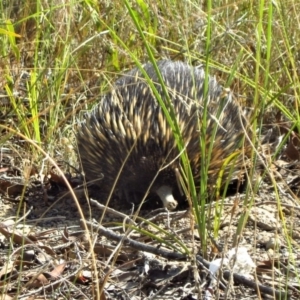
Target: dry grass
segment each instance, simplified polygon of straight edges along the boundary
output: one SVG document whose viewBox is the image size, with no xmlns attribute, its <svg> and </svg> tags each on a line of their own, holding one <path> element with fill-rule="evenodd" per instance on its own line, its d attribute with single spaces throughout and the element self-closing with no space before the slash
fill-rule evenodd
<svg viewBox="0 0 300 300">
<path fill-rule="evenodd" d="M 300 2 L 295 0 L 281 1 L 202 1 L 132 1 L 129 6 L 128 1 L 52 1 L 38 0 L 8 1 L 0 0 L 1 21 L 0 26 L 0 116 L 3 150 L 5 146 L 12 151 L 15 163 L 25 180 L 31 180 L 25 174 L 27 165 L 37 165 L 40 175 L 49 172 L 54 164 L 64 165 L 60 175 L 75 171 L 66 164 L 79 168 L 74 139 L 74 130 L 83 110 L 88 110 L 99 101 L 99 94 L 109 90 L 115 78 L 140 62 L 147 62 L 152 56 L 156 59 L 169 58 L 176 60 L 184 60 L 196 65 L 204 63 L 209 72 L 217 77 L 221 84 L 232 89 L 239 98 L 240 104 L 254 109 L 253 129 L 259 131 L 263 124 L 286 126 L 287 131 L 299 132 L 299 86 Z M 201 250 L 208 255 L 211 249 L 209 237 L 219 238 L 221 218 L 225 207 L 212 207 L 205 211 L 203 200 L 199 230 L 202 241 Z M 298 248 L 291 236 L 289 223 L 282 213 L 280 194 L 273 179 L 273 186 L 278 207 L 278 222 L 282 223 L 282 238 L 290 255 L 294 254 L 293 247 Z M 164 237 L 157 242 L 195 258 L 192 248 L 197 246 L 193 235 L 190 247 L 186 247 L 180 236 L 174 243 L 167 228 L 162 230 L 151 225 Z M 114 264 L 108 265 L 101 261 L 101 273 L 95 255 L 87 252 L 87 257 L 92 259 L 92 282 L 107 281 Z M 248 213 L 255 202 L 252 190 L 248 189 L 241 210 L 245 211 L 236 222 L 236 234 L 243 236 Z M 95 284 L 92 291 L 81 292 L 100 300 L 100 294 L 105 285 Z M 207 211 L 215 214 L 212 227 L 207 231 L 207 221 L 210 217 Z M 25 293 L 21 283 L 12 295 Z M 146 229 L 142 233 L 155 240 L 155 234 Z M 2 272 L 3 287 L 11 286 L 10 279 L 6 280 Z M 110 257 L 115 262 L 123 250 L 119 250 Z M 235 203 L 232 209 L 232 214 L 240 206 Z M 296 269 L 295 281 L 299 284 L 299 275 Z M 298 262 L 291 260 L 291 266 L 296 267 Z M 126 236 L 134 228 L 127 227 Z M 3 295 L 9 294 L 8 290 L 3 289 Z M 54 160 L 43 159 L 48 155 Z M 82 211 L 81 218 L 87 218 Z M 137 226 L 134 231 L 141 233 Z M 230 247 L 228 240 L 225 249 Z M 232 240 L 233 244 L 237 242 L 237 238 Z M 88 240 L 93 241 L 90 234 Z M 84 229 L 88 232 L 86 224 Z M 281 290 L 285 289 L 284 283 Z"/>
</svg>

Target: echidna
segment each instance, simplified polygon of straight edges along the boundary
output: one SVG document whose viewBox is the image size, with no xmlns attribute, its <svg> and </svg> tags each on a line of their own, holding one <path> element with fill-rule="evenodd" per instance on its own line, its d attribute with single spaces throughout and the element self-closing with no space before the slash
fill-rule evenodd
<svg viewBox="0 0 300 300">
<path fill-rule="evenodd" d="M 102 97 L 99 104 L 86 116 L 84 121 L 80 123 L 77 137 L 79 152 L 84 172 L 88 180 L 100 179 L 97 183 L 101 190 L 109 192 L 113 188 L 115 181 L 118 195 L 124 196 L 127 201 L 135 203 L 140 201 L 150 187 L 150 194 L 157 194 L 162 201 L 164 206 L 171 210 L 177 207 L 177 202 L 173 195 L 180 195 L 178 187 L 178 181 L 175 173 L 179 168 L 181 162 L 180 155 L 172 130 L 148 82 L 139 69 L 135 68 L 118 79 L 110 92 Z M 243 168 L 245 152 L 241 140 L 245 133 L 245 116 L 231 93 L 220 86 L 214 77 L 209 77 L 207 98 L 208 104 L 207 126 L 206 137 L 207 151 L 213 141 L 213 145 L 208 170 L 208 184 L 215 185 L 221 170 L 225 169 L 223 176 L 224 183 L 228 178 L 229 174 L 235 179 Z M 195 181 L 199 183 L 201 157 L 200 144 L 200 130 L 204 100 L 204 92 L 205 72 L 202 67 L 193 67 L 185 63 L 162 60 L 157 65 L 163 80 L 173 107 L 191 166 Z M 143 67 L 163 100 L 166 101 L 166 96 L 159 82 L 157 74 L 152 64 L 147 62 Z M 225 160 L 234 153 L 239 153 L 233 157 L 234 167 Z"/>
</svg>

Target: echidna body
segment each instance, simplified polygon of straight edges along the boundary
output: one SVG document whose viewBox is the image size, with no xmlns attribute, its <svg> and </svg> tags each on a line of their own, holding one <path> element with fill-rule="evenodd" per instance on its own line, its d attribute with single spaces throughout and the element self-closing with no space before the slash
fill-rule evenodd
<svg viewBox="0 0 300 300">
<path fill-rule="evenodd" d="M 175 171 L 179 169 L 180 163 L 180 154 L 171 128 L 151 88 L 140 70 L 136 68 L 127 73 L 117 80 L 111 92 L 103 96 L 100 102 L 86 117 L 84 121 L 80 123 L 77 137 L 80 156 L 82 164 L 87 180 L 101 179 L 97 183 L 102 191 L 110 192 L 115 183 L 119 195 L 125 196 L 126 200 L 135 203 L 140 201 L 150 187 L 150 193 L 158 195 L 162 201 L 164 206 L 171 210 L 178 205 L 173 195 L 180 195 Z M 245 132 L 244 116 L 240 108 L 235 101 L 231 93 L 226 91 L 219 85 L 214 77 L 208 77 L 208 109 L 206 138 L 207 150 L 213 144 L 208 170 L 209 185 L 214 185 L 222 168 L 226 166 L 223 176 L 223 181 L 227 180 L 229 173 L 236 178 L 242 168 L 244 151 L 242 151 L 241 140 Z M 191 166 L 195 182 L 199 182 L 201 158 L 200 143 L 200 130 L 204 101 L 204 92 L 205 72 L 203 68 L 190 66 L 182 62 L 175 62 L 164 60 L 157 63 L 160 72 L 173 107 Z M 158 77 L 152 64 L 148 63 L 143 67 L 162 99 L 166 102 L 166 97 L 159 82 Z M 235 152 L 239 154 L 233 159 L 235 166 L 224 161 Z"/>
</svg>

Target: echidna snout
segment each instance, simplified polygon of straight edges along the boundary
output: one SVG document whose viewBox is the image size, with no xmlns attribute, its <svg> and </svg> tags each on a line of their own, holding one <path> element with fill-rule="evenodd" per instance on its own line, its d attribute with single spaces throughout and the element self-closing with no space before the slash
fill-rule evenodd
<svg viewBox="0 0 300 300">
<path fill-rule="evenodd" d="M 172 189 L 170 186 L 164 185 L 162 186 L 156 190 L 156 193 L 160 198 L 162 202 L 164 207 L 171 211 L 172 210 L 176 209 L 178 203 L 174 198 L 172 193 Z"/>
<path fill-rule="evenodd" d="M 203 122 L 202 114 L 207 104 L 206 137 L 201 136 L 201 145 L 205 142 L 205 154 L 210 153 L 207 163 L 208 185 L 213 191 L 217 181 L 221 182 L 221 187 L 226 185 L 227 178 L 239 180 L 247 167 L 247 159 L 251 154 L 251 148 L 246 144 L 242 143 L 245 131 L 249 129 L 246 115 L 231 93 L 218 84 L 214 77 L 208 76 L 208 92 L 204 93 L 207 76 L 203 67 L 193 67 L 185 63 L 165 60 L 156 62 L 166 89 L 161 86 L 155 69 L 151 63 L 142 66 L 150 79 L 168 110 L 174 114 L 178 125 L 179 132 L 174 132 L 156 98 L 152 89 L 140 70 L 136 68 L 126 73 L 116 81 L 111 91 L 102 97 L 100 101 L 78 126 L 77 142 L 82 164 L 87 180 L 95 181 L 102 173 L 103 177 L 97 184 L 101 190 L 109 194 L 113 187 L 130 202 L 139 204 L 151 186 L 149 199 L 154 199 L 153 195 L 159 196 L 164 206 L 170 210 L 176 209 L 178 202 L 185 197 L 178 198 L 176 193 L 180 194 L 175 170 L 186 169 L 181 165 L 180 152 L 175 136 L 179 134 L 185 148 L 196 187 L 199 191 L 202 158 L 200 148 L 200 127 Z M 228 158 L 233 157 L 231 153 L 237 153 L 229 163 Z M 169 98 L 172 108 L 172 112 L 167 102 Z"/>
</svg>

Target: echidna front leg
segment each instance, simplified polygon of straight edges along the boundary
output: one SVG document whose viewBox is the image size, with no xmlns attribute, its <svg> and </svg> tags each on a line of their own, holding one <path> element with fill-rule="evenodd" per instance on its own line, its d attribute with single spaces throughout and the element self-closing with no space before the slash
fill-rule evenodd
<svg viewBox="0 0 300 300">
<path fill-rule="evenodd" d="M 119 199 L 123 199 L 123 197 L 125 198 L 126 202 L 130 204 L 134 204 L 139 203 L 139 199 L 140 200 L 135 193 L 130 192 L 127 188 L 125 188 L 120 191 L 119 191 L 118 195 Z"/>
<path fill-rule="evenodd" d="M 172 193 L 172 189 L 170 186 L 164 185 L 162 186 L 156 190 L 157 195 L 158 195 L 163 203 L 164 207 L 171 211 L 175 209 L 177 207 L 178 203 L 174 198 Z"/>
</svg>

